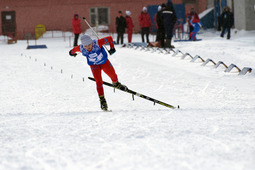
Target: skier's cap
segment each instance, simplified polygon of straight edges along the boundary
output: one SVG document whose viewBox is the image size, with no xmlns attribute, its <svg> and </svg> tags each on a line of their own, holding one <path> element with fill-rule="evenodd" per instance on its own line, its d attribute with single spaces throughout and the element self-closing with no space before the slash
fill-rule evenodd
<svg viewBox="0 0 255 170">
<path fill-rule="evenodd" d="M 143 7 L 143 11 L 147 11 L 147 8 L 145 7 Z"/>
<path fill-rule="evenodd" d="M 131 12 L 130 11 L 126 11 L 126 15 L 130 16 L 131 14 Z"/>
<path fill-rule="evenodd" d="M 82 35 L 80 39 L 83 46 L 86 46 L 92 43 L 92 40 L 90 36 L 86 35 Z"/>
</svg>

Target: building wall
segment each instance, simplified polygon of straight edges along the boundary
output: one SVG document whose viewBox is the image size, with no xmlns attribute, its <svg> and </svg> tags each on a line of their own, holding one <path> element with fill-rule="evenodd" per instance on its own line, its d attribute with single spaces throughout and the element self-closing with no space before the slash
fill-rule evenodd
<svg viewBox="0 0 255 170">
<path fill-rule="evenodd" d="M 214 7 L 214 0 L 207 0 L 207 8 L 211 8 Z"/>
<path fill-rule="evenodd" d="M 246 14 L 245 13 L 246 17 L 246 28 L 244 29 L 249 30 L 254 30 L 255 28 L 255 0 L 246 0 L 245 8 Z"/>
<path fill-rule="evenodd" d="M 235 22 L 234 26 L 238 29 L 240 29 L 244 28 L 246 24 L 244 23 L 246 23 L 245 10 L 245 1 L 240 1 L 238 0 L 234 2 L 234 22 Z"/>
<path fill-rule="evenodd" d="M 244 0 L 242 1 L 238 0 L 234 0 L 234 12 L 235 28 L 239 29 L 250 30 L 255 30 L 255 11 L 254 7 L 255 3 L 255 0 Z"/>
<path fill-rule="evenodd" d="M 46 26 L 46 30 L 53 30 L 72 31 L 71 21 L 75 13 L 78 13 L 81 17 L 85 16 L 89 22 L 89 8 L 94 7 L 109 7 L 110 11 L 110 19 L 109 32 L 115 32 L 115 18 L 119 10 L 125 11 L 127 10 L 131 11 L 133 20 L 135 26 L 134 30 L 135 32 L 140 30 L 138 19 L 139 14 L 142 10 L 143 6 L 154 5 L 159 5 L 168 1 L 166 0 L 124 0 L 93 0 L 95 1 L 87 0 L 1 0 L 0 7 L 0 11 L 16 11 L 16 16 L 17 34 L 19 39 L 23 39 L 24 33 L 30 32 L 34 33 L 34 29 L 37 24 L 43 24 Z M 200 13 L 205 10 L 207 5 L 206 0 L 198 0 L 193 4 L 186 4 L 186 12 L 188 12 L 191 7 L 195 7 L 198 13 Z M 175 4 L 182 4 L 184 0 L 171 0 Z M 89 27 L 82 21 L 82 27 L 83 31 Z M 2 30 L 0 30 L 0 34 L 2 34 Z M 2 27 L 1 23 L 0 21 L 0 27 Z"/>
<path fill-rule="evenodd" d="M 194 3 L 186 3 L 184 2 L 186 1 L 182 0 L 182 3 L 185 3 L 185 9 L 186 13 L 190 11 L 191 7 L 192 9 L 193 7 L 198 14 L 201 13 L 208 8 L 207 6 L 208 2 L 207 1 L 209 0 L 195 0 Z"/>
</svg>

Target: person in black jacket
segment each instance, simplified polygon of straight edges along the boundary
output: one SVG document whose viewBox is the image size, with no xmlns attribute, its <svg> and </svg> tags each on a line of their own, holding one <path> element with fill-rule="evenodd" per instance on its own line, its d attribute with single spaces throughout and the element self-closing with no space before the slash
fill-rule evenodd
<svg viewBox="0 0 255 170">
<path fill-rule="evenodd" d="M 164 22 L 164 28 L 166 36 L 165 48 L 166 47 L 171 48 L 175 48 L 171 43 L 173 35 L 173 29 L 175 24 L 177 20 L 176 13 L 174 9 L 173 4 L 170 0 L 168 0 L 167 4 L 166 2 L 166 7 L 162 12 L 162 14 Z"/>
<path fill-rule="evenodd" d="M 221 37 L 224 37 L 225 32 L 227 29 L 227 39 L 231 39 L 230 38 L 231 31 L 230 33 L 231 27 L 232 27 L 234 22 L 233 13 L 230 12 L 230 8 L 229 7 L 225 7 L 223 13 L 221 15 L 221 20 L 222 28 Z"/>
<path fill-rule="evenodd" d="M 160 45 L 163 49 L 164 47 L 165 36 L 164 23 L 162 15 L 162 11 L 166 8 L 166 5 L 164 4 L 161 5 L 161 10 L 158 11 L 157 14 L 156 20 L 158 28 L 157 33 L 157 34 L 158 39 L 156 40 L 160 42 Z"/>
<path fill-rule="evenodd" d="M 121 40 L 121 44 L 123 44 L 124 35 L 126 26 L 126 21 L 124 17 L 122 15 L 122 11 L 120 11 L 119 10 L 118 15 L 116 18 L 116 22 L 117 38 L 117 44 L 119 44 L 119 39 Z"/>
</svg>

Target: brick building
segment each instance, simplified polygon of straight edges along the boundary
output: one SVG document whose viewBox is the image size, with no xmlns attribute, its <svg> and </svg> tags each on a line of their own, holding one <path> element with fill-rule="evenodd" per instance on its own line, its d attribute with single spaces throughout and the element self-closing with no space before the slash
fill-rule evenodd
<svg viewBox="0 0 255 170">
<path fill-rule="evenodd" d="M 168 1 L 166 0 L 92 0 L 94 1 L 88 0 L 0 0 L 1 19 L 0 26 L 2 29 L 0 31 L 0 35 L 11 35 L 15 36 L 19 39 L 23 39 L 26 33 L 30 33 L 34 34 L 36 25 L 41 24 L 45 25 L 46 30 L 51 30 L 72 31 L 71 21 L 75 13 L 78 13 L 81 17 L 85 16 L 92 26 L 97 23 L 100 25 L 104 25 L 108 26 L 108 32 L 115 32 L 115 18 L 119 10 L 125 11 L 128 10 L 133 14 L 131 16 L 135 25 L 134 31 L 136 32 L 140 30 L 138 19 L 139 15 L 144 5 L 149 8 L 147 9 L 154 13 L 157 6 Z M 193 6 L 199 14 L 207 8 L 207 0 L 172 0 L 173 3 L 179 7 L 184 7 L 177 11 L 183 15 Z M 83 31 L 89 27 L 82 21 L 82 27 Z"/>
</svg>

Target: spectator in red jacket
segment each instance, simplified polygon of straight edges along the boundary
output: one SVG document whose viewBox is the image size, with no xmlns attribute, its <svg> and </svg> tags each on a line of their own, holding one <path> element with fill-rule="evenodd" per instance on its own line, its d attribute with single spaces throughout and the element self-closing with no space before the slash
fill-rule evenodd
<svg viewBox="0 0 255 170">
<path fill-rule="evenodd" d="M 125 20 L 126 18 L 126 23 L 128 34 L 128 43 L 131 43 L 132 41 L 132 37 L 133 29 L 134 25 L 131 16 L 130 18 L 131 12 L 130 11 L 126 11 L 126 16 Z"/>
<path fill-rule="evenodd" d="M 141 32 L 142 42 L 144 42 L 144 35 L 146 35 L 146 40 L 148 44 L 149 42 L 149 36 L 150 28 L 152 25 L 151 19 L 149 14 L 147 12 L 147 8 L 145 7 L 143 7 L 143 9 L 140 15 L 139 16 L 139 23 L 141 27 Z"/>
<path fill-rule="evenodd" d="M 73 19 L 72 20 L 72 27 L 74 35 L 74 47 L 77 46 L 79 36 L 81 32 L 81 20 L 79 19 L 79 15 L 77 14 L 75 14 Z"/>
</svg>

